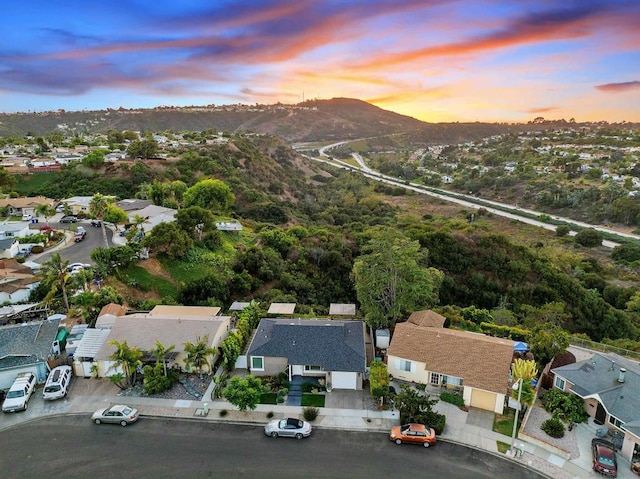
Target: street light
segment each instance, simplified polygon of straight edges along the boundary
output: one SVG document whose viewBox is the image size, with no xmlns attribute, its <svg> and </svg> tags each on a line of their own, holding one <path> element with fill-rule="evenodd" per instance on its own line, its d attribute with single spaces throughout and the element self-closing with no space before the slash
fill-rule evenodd
<svg viewBox="0 0 640 479">
<path fill-rule="evenodd" d="M 515 439 L 516 435 L 518 418 L 521 407 L 521 400 L 522 386 L 523 378 L 518 378 L 517 382 L 513 384 L 512 389 L 518 391 L 518 398 L 517 402 L 518 402 L 514 420 L 512 436 L 511 445 L 511 452 L 515 457 Z"/>
</svg>

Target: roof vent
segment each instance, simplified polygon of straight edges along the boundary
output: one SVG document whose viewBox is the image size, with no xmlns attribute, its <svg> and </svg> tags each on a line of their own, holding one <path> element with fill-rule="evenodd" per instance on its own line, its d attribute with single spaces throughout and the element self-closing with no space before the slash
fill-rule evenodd
<svg viewBox="0 0 640 479">
<path fill-rule="evenodd" d="M 616 361 L 611 361 L 610 371 L 613 371 L 616 363 L 614 362 Z"/>
<path fill-rule="evenodd" d="M 620 383 L 624 383 L 625 381 L 625 377 L 626 369 L 624 368 L 620 368 L 618 379 L 619 384 Z"/>
</svg>

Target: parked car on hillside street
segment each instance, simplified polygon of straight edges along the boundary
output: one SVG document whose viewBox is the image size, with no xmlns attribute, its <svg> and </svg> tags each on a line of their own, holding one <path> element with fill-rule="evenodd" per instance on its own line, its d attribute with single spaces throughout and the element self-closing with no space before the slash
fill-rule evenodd
<svg viewBox="0 0 640 479">
<path fill-rule="evenodd" d="M 74 223 L 78 222 L 78 218 L 76 216 L 68 215 L 69 216 L 65 216 L 60 219 L 60 223 Z"/>
<path fill-rule="evenodd" d="M 6 413 L 10 412 L 23 411 L 27 410 L 29 400 L 35 388 L 36 382 L 36 378 L 34 374 L 30 372 L 26 372 L 22 373 L 19 373 L 17 377 L 8 392 L 2 405 L 2 411 Z"/>
<path fill-rule="evenodd" d="M 108 423 L 112 423 L 119 424 L 124 427 L 137 421 L 139 417 L 139 414 L 137 409 L 124 405 L 115 405 L 108 408 L 99 410 L 94 413 L 91 418 L 95 424 Z"/>
<path fill-rule="evenodd" d="M 398 426 L 394 426 L 391 430 L 389 439 L 399 445 L 404 443 L 417 444 L 427 447 L 436 444 L 436 437 L 434 429 L 426 427 L 425 425 L 414 423 Z"/>
<path fill-rule="evenodd" d="M 275 438 L 280 436 L 287 437 L 294 437 L 297 439 L 310 436 L 312 429 L 311 423 L 293 418 L 286 418 L 288 419 L 274 420 L 269 422 L 264 428 L 265 435 Z"/>
</svg>

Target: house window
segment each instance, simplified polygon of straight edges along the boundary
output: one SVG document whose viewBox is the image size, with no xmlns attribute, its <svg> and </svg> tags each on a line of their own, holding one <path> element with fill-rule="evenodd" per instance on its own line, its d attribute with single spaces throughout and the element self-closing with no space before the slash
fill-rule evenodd
<svg viewBox="0 0 640 479">
<path fill-rule="evenodd" d="M 405 371 L 410 372 L 412 371 L 412 365 L 411 361 L 402 360 L 398 360 L 397 363 L 397 369 L 401 371 Z"/>
<path fill-rule="evenodd" d="M 609 423 L 613 425 L 617 428 L 620 428 L 623 423 L 622 421 L 611 415 L 609 417 Z"/>
<path fill-rule="evenodd" d="M 556 376 L 555 379 L 555 384 L 554 382 L 555 387 L 564 391 L 565 389 L 566 384 L 565 380 L 558 376 Z"/>
<path fill-rule="evenodd" d="M 432 372 L 430 375 L 430 383 L 434 385 L 439 385 L 440 383 L 440 374 Z"/>
<path fill-rule="evenodd" d="M 323 371 L 323 370 L 322 366 L 314 365 L 305 365 L 304 368 L 304 370 L 308 372 L 319 371 Z"/>
<path fill-rule="evenodd" d="M 461 378 L 451 376 L 447 376 L 447 383 L 454 386 L 462 386 L 463 384 L 463 379 Z"/>
<path fill-rule="evenodd" d="M 254 370 L 264 371 L 264 358 L 262 357 L 253 357 L 252 355 L 251 360 L 251 369 Z"/>
</svg>

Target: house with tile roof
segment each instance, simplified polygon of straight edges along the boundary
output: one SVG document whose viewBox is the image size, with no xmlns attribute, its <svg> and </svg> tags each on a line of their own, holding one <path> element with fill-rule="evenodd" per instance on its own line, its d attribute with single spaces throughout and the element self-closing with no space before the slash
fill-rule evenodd
<svg viewBox="0 0 640 479">
<path fill-rule="evenodd" d="M 196 343 L 198 339 L 208 337 L 208 346 L 217 350 L 223 341 L 229 334 L 231 317 L 227 316 L 218 316 L 220 308 L 216 307 L 178 306 L 170 306 L 158 305 L 148 313 L 136 313 L 128 315 L 115 316 L 107 341 L 95 355 L 94 360 L 98 362 L 98 376 L 103 377 L 112 375 L 121 372 L 110 359 L 116 348 L 108 342 L 114 340 L 121 342 L 126 341 L 130 347 L 136 347 L 145 353 L 144 359 L 152 361 L 152 352 L 156 347 L 155 341 L 160 341 L 166 348 L 175 344 L 175 350 L 169 358 L 173 366 L 188 370 L 185 360 L 187 355 L 184 349 L 185 343 Z M 209 364 L 213 365 L 217 357 L 216 353 L 209 358 Z"/>
<path fill-rule="evenodd" d="M 285 370 L 290 380 L 296 376 L 322 378 L 335 389 L 362 390 L 363 376 L 366 370 L 365 329 L 363 321 L 340 321 L 325 319 L 278 319 L 266 318 L 261 320 L 247 350 L 247 360 L 249 372 L 256 376 L 275 375 Z"/>
<path fill-rule="evenodd" d="M 0 199 L 0 208 L 8 207 L 9 215 L 14 216 L 20 216 L 28 214 L 35 216 L 35 208 L 40 205 L 45 204 L 53 208 L 54 201 L 52 199 L 41 196 L 37 196 L 35 197 L 4 198 Z"/>
<path fill-rule="evenodd" d="M 628 460 L 640 460 L 640 364 L 613 353 L 607 354 L 595 353 L 590 358 L 570 364 L 552 369 L 554 376 L 553 387 L 576 395 L 583 399 L 586 412 L 598 424 L 605 425 L 608 429 L 624 433 L 624 439 L 620 453 Z"/>
<path fill-rule="evenodd" d="M 9 388 L 19 373 L 24 372 L 32 372 L 36 376 L 38 384 L 44 382 L 49 371 L 47 361 L 51 353 L 53 343 L 58 332 L 60 320 L 43 320 L 4 326 L 0 326 L 0 389 L 4 390 Z"/>
<path fill-rule="evenodd" d="M 410 322 L 397 323 L 387 352 L 387 362 L 389 374 L 394 378 L 415 383 L 441 387 L 461 391 L 465 405 L 484 409 L 502 414 L 509 388 L 510 368 L 513 357 L 513 344 L 512 340 L 490 337 L 482 334 L 436 327 L 419 326 Z"/>
</svg>

